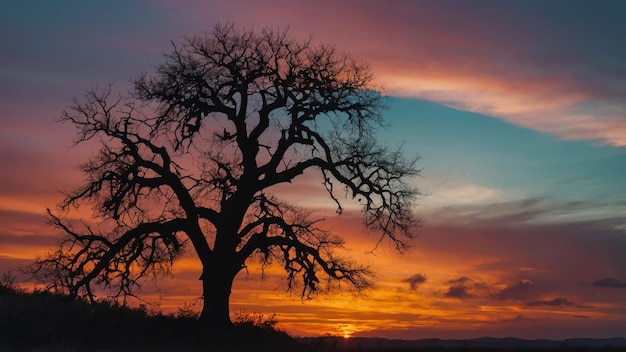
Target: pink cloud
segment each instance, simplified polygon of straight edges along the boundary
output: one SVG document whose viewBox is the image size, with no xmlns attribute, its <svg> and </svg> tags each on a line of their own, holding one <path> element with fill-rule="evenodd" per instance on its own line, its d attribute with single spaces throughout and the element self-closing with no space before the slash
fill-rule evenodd
<svg viewBox="0 0 626 352">
<path fill-rule="evenodd" d="M 195 27 L 206 27 L 208 13 L 215 21 L 231 20 L 238 24 L 259 29 L 267 25 L 291 26 L 291 32 L 303 39 L 313 33 L 316 40 L 334 44 L 371 64 L 378 79 L 389 94 L 421 98 L 435 101 L 457 108 L 497 117 L 513 124 L 552 134 L 564 139 L 593 140 L 603 144 L 626 146 L 626 115 L 623 109 L 626 87 L 623 83 L 624 69 L 610 41 L 611 32 L 604 32 L 600 26 L 589 29 L 598 31 L 596 41 L 574 38 L 589 34 L 580 23 L 554 12 L 541 15 L 523 6 L 517 8 L 506 3 L 472 4 L 440 2 L 397 2 L 359 1 L 300 3 L 296 5 L 282 1 L 260 3 L 251 1 L 237 2 L 214 1 L 210 3 L 191 1 L 184 3 L 165 1 L 168 6 L 189 14 Z M 597 52 L 597 58 L 590 57 L 589 52 Z"/>
</svg>

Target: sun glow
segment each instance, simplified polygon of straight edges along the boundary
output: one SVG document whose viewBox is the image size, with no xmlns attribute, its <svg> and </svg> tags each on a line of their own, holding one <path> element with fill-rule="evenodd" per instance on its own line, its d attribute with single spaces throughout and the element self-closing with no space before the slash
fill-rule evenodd
<svg viewBox="0 0 626 352">
<path fill-rule="evenodd" d="M 358 331 L 357 327 L 355 325 L 351 324 L 342 324 L 340 325 L 339 326 L 339 330 L 344 339 L 348 339 L 351 338 L 354 333 Z"/>
</svg>

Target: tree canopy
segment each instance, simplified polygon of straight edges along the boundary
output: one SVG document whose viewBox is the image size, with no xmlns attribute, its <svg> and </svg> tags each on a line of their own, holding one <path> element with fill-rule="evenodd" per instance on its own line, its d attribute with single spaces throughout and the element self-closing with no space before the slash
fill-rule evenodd
<svg viewBox="0 0 626 352">
<path fill-rule="evenodd" d="M 327 45 L 293 39 L 287 31 L 266 28 L 259 32 L 238 29 L 231 23 L 217 26 L 209 33 L 188 38 L 181 44 L 176 44 L 153 75 L 141 74 L 130 93 L 119 97 L 109 87 L 92 89 L 63 113 L 61 120 L 77 127 L 76 144 L 99 143 L 100 150 L 80 167 L 87 181 L 67 194 L 58 211 L 49 211 L 51 222 L 64 232 L 57 249 L 37 259 L 32 269 L 35 277 L 73 296 L 95 297 L 96 287 L 104 287 L 112 297 L 132 296 L 143 278 L 167 274 L 186 250 L 195 252 L 202 264 L 203 309 L 200 318 L 216 325 L 230 324 L 228 303 L 233 280 L 249 261 L 280 264 L 286 273 L 288 287 L 305 296 L 343 281 L 358 290 L 372 285 L 369 269 L 337 254 L 344 242 L 342 237 L 327 230 L 306 209 L 306 199 L 298 204 L 281 199 L 275 192 L 277 186 L 315 176 L 340 214 L 346 202 L 356 202 L 362 210 L 365 228 L 402 250 L 414 235 L 417 222 L 412 211 L 420 191 L 406 182 L 419 173 L 414 159 L 407 159 L 401 150 L 388 148 L 377 141 L 375 132 L 384 125 L 381 113 L 385 100 L 371 82 L 373 77 L 369 66 Z M 73 207 L 93 209 L 93 219 L 78 220 L 62 210 Z"/>
</svg>

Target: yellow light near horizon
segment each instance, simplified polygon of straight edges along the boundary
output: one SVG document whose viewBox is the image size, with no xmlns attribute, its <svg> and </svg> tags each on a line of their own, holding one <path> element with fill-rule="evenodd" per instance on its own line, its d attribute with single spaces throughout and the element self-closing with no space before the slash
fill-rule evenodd
<svg viewBox="0 0 626 352">
<path fill-rule="evenodd" d="M 359 329 L 353 324 L 341 324 L 339 327 L 339 331 L 340 331 L 344 339 L 346 339 L 351 338 L 354 333 L 359 331 Z"/>
</svg>

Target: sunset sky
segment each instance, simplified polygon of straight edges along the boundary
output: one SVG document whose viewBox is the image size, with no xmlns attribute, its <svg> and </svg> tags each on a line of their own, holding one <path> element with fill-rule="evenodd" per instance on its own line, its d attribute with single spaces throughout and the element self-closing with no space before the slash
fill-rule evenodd
<svg viewBox="0 0 626 352">
<path fill-rule="evenodd" d="M 415 210 L 423 225 L 410 251 L 400 256 L 385 246 L 369 254 L 378 239 L 363 232 L 358 214 L 333 215 L 332 201 L 319 197 L 318 184 L 296 183 L 286 193 L 301 206 L 329 210 L 325 226 L 345 236 L 351 257 L 371 266 L 377 274 L 376 287 L 362 296 L 340 293 L 304 301 L 296 294 L 285 294 L 286 284 L 280 271 L 270 271 L 263 280 L 255 269 L 238 275 L 231 299 L 232 312 L 276 313 L 282 328 L 297 336 L 342 335 L 413 339 L 428 338 L 518 337 L 523 338 L 626 337 L 626 100 L 626 1 L 559 0 L 499 1 L 318 0 L 314 1 L 126 0 L 92 1 L 76 0 L 2 0 L 0 12 L 0 273 L 28 262 L 54 245 L 57 232 L 46 224 L 45 209 L 62 201 L 62 191 L 71 189 L 83 179 L 76 166 L 95 150 L 69 147 L 75 132 L 72 126 L 55 122 L 65 108 L 88 88 L 113 82 L 122 91 L 142 72 L 150 72 L 182 37 L 210 31 L 217 22 L 233 21 L 238 28 L 288 27 L 293 37 L 327 43 L 370 63 L 377 82 L 391 99 L 383 115 L 390 126 L 379 134 L 380 140 L 392 146 L 404 142 L 407 155 L 421 155 L 422 176 L 411 181 L 426 195 Z M 201 291 L 198 264 L 191 256 L 177 264 L 173 278 L 145 285 L 144 296 L 168 312 L 196 303 Z"/>
</svg>

